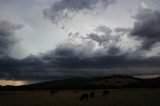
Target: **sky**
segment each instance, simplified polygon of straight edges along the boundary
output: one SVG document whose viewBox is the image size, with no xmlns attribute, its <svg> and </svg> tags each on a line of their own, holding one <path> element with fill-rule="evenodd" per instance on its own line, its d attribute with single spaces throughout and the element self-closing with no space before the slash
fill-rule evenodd
<svg viewBox="0 0 160 106">
<path fill-rule="evenodd" d="M 33 82 L 72 77 L 90 77 L 99 76 L 118 75 L 145 76 L 160 76 L 160 6 L 160 0 L 0 0 L 0 85 L 10 84 L 17 85 L 25 84 L 28 82 Z"/>
</svg>

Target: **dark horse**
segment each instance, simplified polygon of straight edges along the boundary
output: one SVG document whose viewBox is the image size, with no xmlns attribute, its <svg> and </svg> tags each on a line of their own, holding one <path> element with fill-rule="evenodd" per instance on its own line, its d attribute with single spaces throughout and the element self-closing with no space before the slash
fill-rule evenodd
<svg viewBox="0 0 160 106">
<path fill-rule="evenodd" d="M 56 90 L 49 90 L 51 95 L 53 95 L 59 91 Z"/>
<path fill-rule="evenodd" d="M 104 90 L 103 92 L 103 96 L 110 95 L 110 92 L 108 90 Z"/>
<path fill-rule="evenodd" d="M 93 92 L 90 92 L 90 98 L 93 98 L 95 96 L 95 92 L 91 91 Z"/>
<path fill-rule="evenodd" d="M 84 94 L 82 94 L 80 98 L 80 101 L 88 101 L 88 94 L 86 93 Z"/>
</svg>

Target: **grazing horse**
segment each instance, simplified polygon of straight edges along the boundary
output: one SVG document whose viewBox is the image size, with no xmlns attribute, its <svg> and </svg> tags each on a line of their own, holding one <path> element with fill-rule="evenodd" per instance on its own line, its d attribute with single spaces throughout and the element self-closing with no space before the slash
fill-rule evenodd
<svg viewBox="0 0 160 106">
<path fill-rule="evenodd" d="M 50 94 L 53 95 L 58 92 L 55 90 L 50 90 Z"/>
<path fill-rule="evenodd" d="M 88 94 L 86 93 L 84 94 L 82 94 L 80 98 L 80 101 L 88 101 Z"/>
<path fill-rule="evenodd" d="M 90 92 L 90 98 L 93 98 L 95 96 L 95 92 L 91 91 L 93 92 Z"/>
<path fill-rule="evenodd" d="M 110 92 L 108 90 L 104 90 L 103 92 L 103 96 L 110 95 Z"/>
</svg>

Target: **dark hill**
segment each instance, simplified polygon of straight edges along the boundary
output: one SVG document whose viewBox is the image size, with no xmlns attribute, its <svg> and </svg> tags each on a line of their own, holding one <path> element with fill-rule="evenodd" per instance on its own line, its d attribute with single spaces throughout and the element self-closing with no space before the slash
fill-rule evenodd
<svg viewBox="0 0 160 106">
<path fill-rule="evenodd" d="M 116 75 L 114 76 L 101 77 L 87 78 L 72 78 L 60 80 L 56 80 L 40 83 L 28 85 L 36 89 L 104 89 L 109 88 L 113 89 L 124 88 L 160 88 L 160 78 L 144 79 L 136 78 L 129 76 Z"/>
<path fill-rule="evenodd" d="M 25 85 L 17 87 L 11 86 L 0 87 L 0 90 L 40 90 L 53 89 L 57 90 L 64 89 L 99 89 L 113 89 L 136 88 L 160 88 L 160 78 L 145 79 L 141 79 L 128 76 L 125 76 L 117 75 L 115 76 L 102 77 L 86 78 L 73 78 L 58 80 L 49 81 L 33 84 Z"/>
</svg>

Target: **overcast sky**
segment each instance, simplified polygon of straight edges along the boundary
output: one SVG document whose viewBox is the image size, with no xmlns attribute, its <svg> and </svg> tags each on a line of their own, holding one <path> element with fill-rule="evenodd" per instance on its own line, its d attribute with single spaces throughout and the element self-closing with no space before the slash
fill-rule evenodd
<svg viewBox="0 0 160 106">
<path fill-rule="evenodd" d="M 0 0 L 0 78 L 4 80 L 17 80 L 32 81 L 47 80 L 59 78 L 78 76 L 86 77 L 118 74 L 129 75 L 159 75 L 160 55 L 160 1 L 158 0 Z"/>
</svg>

